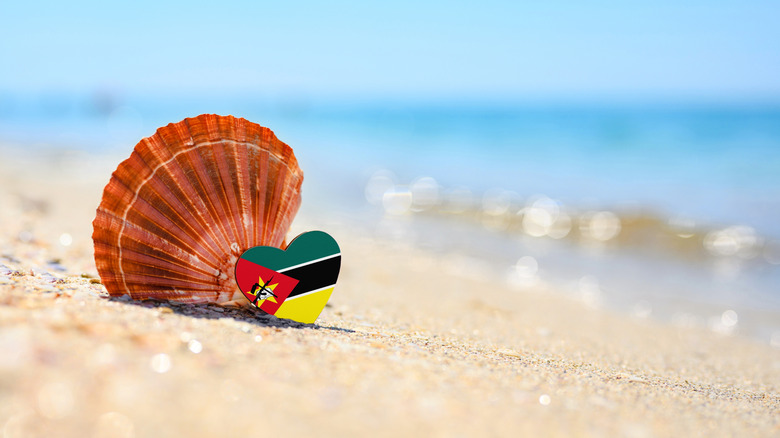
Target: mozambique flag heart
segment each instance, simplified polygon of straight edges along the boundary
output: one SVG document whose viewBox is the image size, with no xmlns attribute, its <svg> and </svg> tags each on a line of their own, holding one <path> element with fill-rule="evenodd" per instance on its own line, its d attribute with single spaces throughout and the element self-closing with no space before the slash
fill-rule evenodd
<svg viewBox="0 0 780 438">
<path fill-rule="evenodd" d="M 329 234 L 321 231 L 313 231 L 301 234 L 292 241 L 285 251 L 275 247 L 261 246 L 250 248 L 242 254 L 236 265 L 236 281 L 243 295 L 255 306 L 272 315 L 305 323 L 313 323 L 324 308 L 332 293 L 339 274 L 341 259 L 339 246 Z"/>
</svg>

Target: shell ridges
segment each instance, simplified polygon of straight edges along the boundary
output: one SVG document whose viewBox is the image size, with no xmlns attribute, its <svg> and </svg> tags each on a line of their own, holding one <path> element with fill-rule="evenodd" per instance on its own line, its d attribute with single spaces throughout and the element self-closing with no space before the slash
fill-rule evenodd
<svg viewBox="0 0 780 438">
<path fill-rule="evenodd" d="M 112 297 L 128 294 L 135 299 L 156 299 L 186 302 L 222 302 L 232 300 L 239 292 L 233 276 L 235 262 L 242 252 L 254 246 L 281 246 L 301 201 L 300 191 L 303 175 L 291 148 L 276 138 L 272 131 L 241 118 L 205 114 L 162 127 L 153 135 L 140 141 L 129 158 L 119 164 L 106 187 L 93 224 L 93 236 L 96 265 L 104 285 Z"/>
</svg>

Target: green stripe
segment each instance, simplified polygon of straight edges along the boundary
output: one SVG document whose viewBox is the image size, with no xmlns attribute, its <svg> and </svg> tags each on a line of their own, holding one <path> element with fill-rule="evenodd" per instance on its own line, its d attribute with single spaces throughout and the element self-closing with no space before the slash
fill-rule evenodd
<svg viewBox="0 0 780 438">
<path fill-rule="evenodd" d="M 327 233 L 320 231 L 310 231 L 302 234 L 295 238 L 289 245 L 286 251 L 276 248 L 263 246 L 250 248 L 240 257 L 249 261 L 260 265 L 275 271 L 324 257 L 340 253 L 339 247 L 335 240 Z"/>
</svg>

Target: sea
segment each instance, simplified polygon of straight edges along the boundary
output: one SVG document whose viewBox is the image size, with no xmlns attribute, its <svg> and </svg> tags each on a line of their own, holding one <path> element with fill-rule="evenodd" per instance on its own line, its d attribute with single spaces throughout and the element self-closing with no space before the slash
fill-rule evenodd
<svg viewBox="0 0 780 438">
<path fill-rule="evenodd" d="M 86 94 L 0 95 L 0 144 L 41 155 L 75 151 L 94 157 L 125 159 L 139 139 L 153 134 L 158 127 L 203 113 L 232 114 L 271 128 L 281 140 L 292 146 L 305 174 L 302 214 L 321 229 L 346 227 L 370 238 L 423 248 L 441 257 L 440 275 L 492 275 L 506 281 L 511 291 L 545 289 L 570 296 L 591 306 L 676 325 L 702 327 L 725 335 L 746 336 L 780 349 L 780 104 L 753 103 L 564 102 L 505 100 L 316 99 L 303 97 L 233 96 L 122 96 L 107 91 Z"/>
</svg>

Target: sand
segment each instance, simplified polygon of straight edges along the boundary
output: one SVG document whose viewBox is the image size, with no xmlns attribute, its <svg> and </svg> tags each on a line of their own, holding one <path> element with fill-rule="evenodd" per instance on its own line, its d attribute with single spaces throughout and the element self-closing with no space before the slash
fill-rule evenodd
<svg viewBox="0 0 780 438">
<path fill-rule="evenodd" d="M 509 287 L 503 279 L 464 269 L 462 255 L 437 256 L 417 248 L 374 239 L 336 225 L 328 229 L 343 246 L 343 267 L 336 292 L 315 325 L 293 323 L 247 309 L 140 302 L 108 297 L 92 262 L 91 224 L 101 191 L 119 160 L 65 153 L 43 162 L 6 150 L 0 169 L 0 432 L 4 438 L 33 436 L 162 437 L 309 435 L 320 436 L 780 436 L 780 350 L 751 340 L 689 327 L 678 327 L 593 308 L 557 293 L 542 284 L 521 291 Z M 297 220 L 293 232 L 320 227 L 315 217 Z"/>
</svg>

